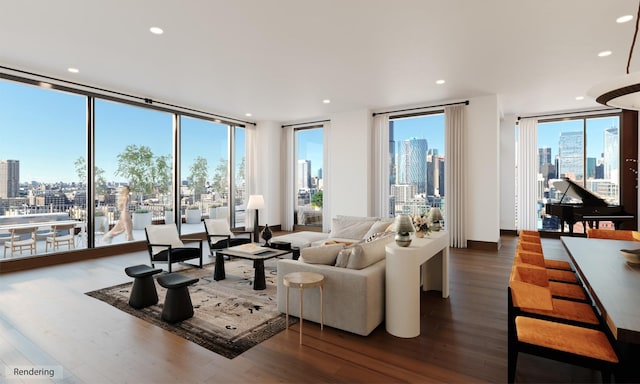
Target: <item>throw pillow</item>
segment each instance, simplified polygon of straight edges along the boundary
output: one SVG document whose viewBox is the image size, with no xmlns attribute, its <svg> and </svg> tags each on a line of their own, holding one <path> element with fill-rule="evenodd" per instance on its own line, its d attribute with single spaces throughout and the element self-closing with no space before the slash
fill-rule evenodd
<svg viewBox="0 0 640 384">
<path fill-rule="evenodd" d="M 231 232 L 229 224 L 227 219 L 206 219 L 205 224 L 208 235 L 221 235 L 225 236 L 229 235 L 232 239 L 235 235 Z"/>
<path fill-rule="evenodd" d="M 363 239 L 368 230 L 371 229 L 372 221 L 366 221 L 349 219 L 335 218 L 332 221 L 332 225 L 330 235 L 329 233 L 329 238 L 358 239 Z"/>
<path fill-rule="evenodd" d="M 347 268 L 354 269 L 363 269 L 386 258 L 386 252 L 385 248 L 388 243 L 392 241 L 395 236 L 391 235 L 388 236 L 383 236 L 373 241 L 357 244 L 359 245 L 354 246 L 348 260 Z"/>
<path fill-rule="evenodd" d="M 311 264 L 315 264 L 334 265 L 336 261 L 339 251 L 344 248 L 344 244 L 334 244 L 326 246 L 312 247 L 303 248 L 301 251 L 300 261 Z"/>
<path fill-rule="evenodd" d="M 393 223 L 393 219 L 382 219 L 373 223 L 368 231 L 364 236 L 365 239 L 367 239 L 378 233 L 386 232 L 386 230 L 389 226 L 389 225 Z"/>
</svg>

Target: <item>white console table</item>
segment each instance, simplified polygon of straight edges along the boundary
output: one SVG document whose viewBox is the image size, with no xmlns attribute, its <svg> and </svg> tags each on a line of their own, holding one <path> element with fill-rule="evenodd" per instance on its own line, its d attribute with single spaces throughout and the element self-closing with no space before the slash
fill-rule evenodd
<svg viewBox="0 0 640 384">
<path fill-rule="evenodd" d="M 407 338 L 420 336 L 420 294 L 421 276 L 422 278 L 422 290 L 438 290 L 442 292 L 442 297 L 446 299 L 449 295 L 449 235 L 444 231 L 431 233 L 427 238 L 414 238 L 409 247 L 400 247 L 394 241 L 386 246 L 386 313 L 385 320 L 387 332 L 395 336 Z"/>
</svg>

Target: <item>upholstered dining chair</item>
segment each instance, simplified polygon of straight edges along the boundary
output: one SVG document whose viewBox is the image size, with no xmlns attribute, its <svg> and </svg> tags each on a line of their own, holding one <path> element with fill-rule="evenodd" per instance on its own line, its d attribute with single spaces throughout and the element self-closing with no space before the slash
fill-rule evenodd
<svg viewBox="0 0 640 384">
<path fill-rule="evenodd" d="M 68 249 L 75 248 L 75 224 L 63 224 L 61 225 L 56 225 L 52 226 L 51 235 L 46 237 L 45 242 L 45 252 L 48 252 L 48 247 L 50 243 L 54 251 L 57 250 L 60 245 L 65 245 L 70 248 Z"/>
<path fill-rule="evenodd" d="M 207 240 L 211 254 L 216 250 L 235 246 L 250 243 L 252 242 L 252 231 L 231 231 L 229 223 L 226 219 L 205 219 L 204 223 Z"/>
<path fill-rule="evenodd" d="M 185 238 L 184 241 L 191 242 L 198 242 L 200 247 L 186 247 L 179 235 L 175 224 L 155 224 L 145 226 L 145 233 L 147 241 L 147 246 L 152 267 L 156 264 L 168 264 L 168 272 L 172 272 L 172 263 L 183 263 L 188 260 L 199 259 L 199 265 L 186 263 L 186 264 L 202 268 L 202 239 L 193 238 L 189 239 Z"/>
<path fill-rule="evenodd" d="M 508 383 L 515 381 L 518 353 L 525 353 L 602 371 L 603 382 L 609 382 L 619 363 L 618 356 L 611 342 L 610 336 L 604 332 L 601 324 L 587 324 L 582 321 L 593 322 L 588 313 L 593 310 L 587 307 L 581 316 L 574 312 L 575 308 L 559 311 L 548 288 L 539 285 L 544 279 L 544 273 L 541 274 L 539 269 L 531 269 L 514 266 L 508 290 Z M 578 319 L 578 324 L 566 321 L 567 315 Z M 540 316 L 540 312 L 550 316 L 546 318 Z"/>
</svg>

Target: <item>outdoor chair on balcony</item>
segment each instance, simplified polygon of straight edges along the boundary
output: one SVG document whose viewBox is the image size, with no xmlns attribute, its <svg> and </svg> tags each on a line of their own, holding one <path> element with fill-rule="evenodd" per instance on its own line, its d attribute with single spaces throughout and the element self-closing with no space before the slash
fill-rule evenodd
<svg viewBox="0 0 640 384">
<path fill-rule="evenodd" d="M 51 243 L 54 252 L 58 249 L 60 245 L 66 245 L 70 249 L 75 248 L 75 224 L 64 224 L 62 225 L 56 225 L 52 226 L 51 235 L 46 237 L 45 242 L 45 252 L 48 252 L 48 248 Z"/>
<path fill-rule="evenodd" d="M 250 243 L 252 242 L 252 231 L 231 231 L 227 219 L 205 219 L 204 224 L 208 243 L 212 257 L 214 251 L 217 250 L 234 246 Z"/>
<path fill-rule="evenodd" d="M 202 268 L 202 239 L 193 238 L 189 239 L 185 238 L 184 241 L 199 243 L 199 247 L 186 247 L 180 237 L 175 224 L 161 224 L 157 225 L 148 225 L 144 228 L 147 241 L 147 246 L 150 257 L 152 268 L 157 264 L 168 264 L 168 271 L 172 273 L 172 263 L 183 263 L 187 260 L 199 259 L 199 265 L 184 263 L 196 267 Z"/>
<path fill-rule="evenodd" d="M 19 250 L 21 255 L 24 249 L 28 249 L 31 255 L 36 253 L 36 233 L 37 227 L 21 227 L 19 228 L 14 228 L 10 229 L 10 235 L 9 240 L 4 241 L 4 248 L 3 257 L 6 258 L 7 249 L 10 249 L 12 257 L 15 251 Z"/>
</svg>

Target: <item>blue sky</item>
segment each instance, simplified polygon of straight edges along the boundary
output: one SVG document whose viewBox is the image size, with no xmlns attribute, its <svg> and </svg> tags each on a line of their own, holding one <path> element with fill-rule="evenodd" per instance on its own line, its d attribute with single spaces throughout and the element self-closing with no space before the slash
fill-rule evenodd
<svg viewBox="0 0 640 384">
<path fill-rule="evenodd" d="M 86 156 L 86 97 L 48 90 L 6 81 L 0 81 L 0 128 L 3 140 L 0 146 L 0 159 L 11 159 L 20 160 L 20 182 L 31 181 L 51 182 L 62 181 L 77 181 L 74 163 L 78 158 Z M 107 181 L 127 181 L 114 175 L 117 165 L 117 156 L 129 144 L 150 147 L 156 156 L 172 154 L 172 114 L 101 100 L 97 100 L 95 109 L 96 121 L 96 165 L 104 170 Z M 226 126 L 203 120 L 183 118 L 182 152 L 183 162 L 182 178 L 186 179 L 188 171 L 196 156 L 204 156 L 208 162 L 210 179 L 219 160 L 227 157 L 228 137 Z M 244 156 L 244 135 L 237 135 L 238 163 Z"/>
<path fill-rule="evenodd" d="M 560 121 L 547 123 L 539 123 L 538 128 L 538 147 L 548 147 L 552 148 L 552 159 L 558 155 L 558 144 L 561 132 L 582 132 L 583 128 L 582 120 L 564 120 Z M 587 140 L 586 144 L 587 148 L 587 157 L 601 158 L 604 147 L 604 130 L 611 127 L 619 127 L 619 120 L 617 116 L 615 117 L 607 117 L 589 118 L 586 125 L 587 135 L 586 133 Z"/>
<path fill-rule="evenodd" d="M 423 139 L 427 139 L 428 149 L 437 149 L 440 155 L 445 155 L 444 138 L 444 114 L 434 114 L 416 118 L 394 119 L 394 139 L 397 145 L 398 141 L 414 138 Z"/>
</svg>

